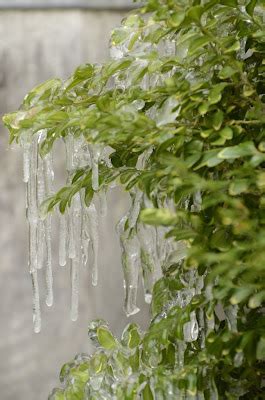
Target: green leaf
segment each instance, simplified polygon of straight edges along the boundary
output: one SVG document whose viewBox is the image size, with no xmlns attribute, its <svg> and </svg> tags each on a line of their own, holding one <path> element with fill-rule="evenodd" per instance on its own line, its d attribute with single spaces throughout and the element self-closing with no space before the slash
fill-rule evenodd
<svg viewBox="0 0 265 400">
<path fill-rule="evenodd" d="M 187 389 L 188 393 L 192 396 L 195 396 L 197 392 L 197 378 L 196 374 L 192 373 L 189 373 L 187 377 L 187 383 L 188 381 Z"/>
<path fill-rule="evenodd" d="M 235 41 L 234 44 L 227 49 L 226 49 L 224 53 L 227 54 L 240 50 L 240 43 L 239 41 Z"/>
<path fill-rule="evenodd" d="M 242 287 L 235 290 L 234 291 L 232 296 L 230 299 L 231 304 L 235 305 L 245 301 L 250 295 L 253 291 L 253 289 L 251 288 L 246 287 Z"/>
<path fill-rule="evenodd" d="M 257 3 L 257 0 L 252 0 L 247 4 L 246 9 L 247 13 L 251 16 L 253 16 L 254 11 Z"/>
<path fill-rule="evenodd" d="M 221 100 L 222 96 L 222 92 L 227 85 L 226 83 L 219 83 L 213 87 L 209 93 L 208 100 L 209 103 L 211 104 L 215 104 L 219 102 Z"/>
<path fill-rule="evenodd" d="M 256 354 L 258 360 L 264 361 L 265 359 L 265 337 L 261 337 L 257 345 Z"/>
<path fill-rule="evenodd" d="M 247 156 L 256 155 L 257 151 L 253 143 L 254 142 L 249 141 L 240 144 L 236 146 L 227 147 L 222 150 L 218 153 L 218 158 L 225 159 L 234 159 Z"/>
<path fill-rule="evenodd" d="M 189 48 L 188 55 L 191 56 L 195 54 L 197 50 L 201 49 L 202 48 L 206 45 L 210 43 L 211 39 L 210 38 L 206 36 L 201 36 L 203 37 L 199 37 L 191 41 Z"/>
<path fill-rule="evenodd" d="M 249 185 L 247 180 L 245 179 L 240 179 L 232 182 L 229 187 L 229 194 L 233 196 L 236 196 L 247 191 Z"/>
<path fill-rule="evenodd" d="M 204 152 L 201 162 L 193 169 L 196 170 L 206 166 L 211 167 L 212 167 L 216 166 L 222 162 L 222 161 L 218 155 L 218 150 L 217 150 L 213 149 L 215 150 L 210 150 L 206 152 Z"/>
<path fill-rule="evenodd" d="M 186 13 L 186 16 L 191 19 L 197 22 L 200 22 L 202 15 L 204 12 L 204 8 L 202 6 L 198 5 L 197 5 L 193 7 L 190 7 Z"/>
<path fill-rule="evenodd" d="M 154 399 L 149 383 L 147 383 L 144 388 L 142 393 L 143 399 L 144 400 L 154 400 Z"/>
<path fill-rule="evenodd" d="M 176 218 L 176 215 L 171 212 L 170 210 L 166 209 L 153 209 L 149 208 L 151 209 L 146 209 L 141 212 L 140 217 L 141 221 L 147 224 L 152 225 L 162 225 L 167 226 L 173 224 Z"/>
<path fill-rule="evenodd" d="M 238 73 L 238 70 L 230 66 L 225 66 L 219 73 L 218 75 L 220 79 L 226 79 L 230 78 L 237 73 Z"/>
<path fill-rule="evenodd" d="M 141 341 L 141 337 L 139 331 L 139 329 L 137 325 L 133 323 L 132 323 L 128 325 L 123 332 L 121 341 L 123 345 L 131 349 L 133 349 L 137 347 L 140 343 Z"/>
<path fill-rule="evenodd" d="M 185 12 L 180 11 L 173 13 L 170 17 L 168 23 L 169 21 L 169 25 L 175 28 L 179 27 L 184 20 L 185 18 Z"/>
<path fill-rule="evenodd" d="M 235 8 L 233 7 L 237 7 L 238 3 L 237 4 L 237 0 L 220 0 L 220 4 L 232 7 Z"/>
<path fill-rule="evenodd" d="M 263 290 L 255 294 L 249 299 L 249 303 L 248 304 L 249 308 L 254 309 L 260 307 L 265 300 L 265 290 Z"/>
<path fill-rule="evenodd" d="M 114 337 L 108 328 L 103 326 L 99 326 L 97 330 L 97 335 L 99 344 L 104 348 L 108 350 L 112 350 L 116 348 L 117 347 L 117 343 Z"/>
<path fill-rule="evenodd" d="M 217 131 L 220 130 L 221 127 L 224 119 L 224 115 L 223 111 L 219 109 L 214 114 L 212 120 L 212 124 L 213 128 Z"/>
<path fill-rule="evenodd" d="M 233 138 L 233 131 L 230 127 L 226 126 L 228 127 L 223 128 L 219 133 L 220 136 L 225 139 L 230 140 Z"/>
<path fill-rule="evenodd" d="M 199 114 L 203 116 L 204 115 L 208 112 L 210 104 L 207 102 L 203 102 L 199 107 L 198 109 L 199 113 Z"/>
</svg>

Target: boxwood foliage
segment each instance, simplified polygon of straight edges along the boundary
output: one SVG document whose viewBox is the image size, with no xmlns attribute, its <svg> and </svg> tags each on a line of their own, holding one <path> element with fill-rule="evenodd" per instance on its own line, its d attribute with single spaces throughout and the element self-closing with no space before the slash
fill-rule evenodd
<svg viewBox="0 0 265 400">
<path fill-rule="evenodd" d="M 72 362 L 64 366 L 61 372 L 62 389 L 56 389 L 50 398 L 54 400 L 109 399 L 263 399 L 265 343 L 264 299 L 265 257 L 265 52 L 264 0 L 148 0 L 136 10 L 132 12 L 113 33 L 111 42 L 122 55 L 102 65 L 81 64 L 66 82 L 53 79 L 32 90 L 26 97 L 20 110 L 3 118 L 10 132 L 11 141 L 19 141 L 22 134 L 33 135 L 41 129 L 47 129 L 47 137 L 40 148 L 42 156 L 50 151 L 55 141 L 71 133 L 78 137 L 82 134 L 89 143 L 101 143 L 112 148 L 112 167 L 102 164 L 100 168 L 100 190 L 107 187 L 114 179 L 127 190 L 136 187 L 145 193 L 153 206 L 142 209 L 140 217 L 145 224 L 168 226 L 168 238 L 186 241 L 189 249 L 186 259 L 180 263 L 167 265 L 153 290 L 152 319 L 147 332 L 142 334 L 136 325 L 131 324 L 124 330 L 121 340 L 115 339 L 104 321 L 93 321 L 89 327 L 89 336 L 98 348 L 92 356 L 80 355 Z M 62 213 L 76 192 L 85 190 L 87 205 L 93 196 L 90 169 L 78 170 L 71 183 L 49 199 L 46 205 L 49 212 L 58 204 Z M 183 308 L 175 301 L 181 291 L 192 288 L 192 280 L 184 279 L 194 273 L 204 277 L 204 286 Z M 192 316 L 196 316 L 200 326 L 198 338 L 183 345 L 183 328 Z M 151 145 L 154 149 L 146 168 L 139 171 L 136 167 L 137 158 Z M 174 201 L 175 211 L 163 206 L 165 198 Z M 190 206 L 197 193 L 201 194 L 200 207 Z M 112 85 L 113 77 L 118 84 Z"/>
</svg>

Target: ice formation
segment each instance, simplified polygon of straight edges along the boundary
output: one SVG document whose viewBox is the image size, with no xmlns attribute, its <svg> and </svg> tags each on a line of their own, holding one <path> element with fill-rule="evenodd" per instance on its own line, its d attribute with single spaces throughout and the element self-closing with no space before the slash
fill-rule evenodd
<svg viewBox="0 0 265 400">
<path fill-rule="evenodd" d="M 45 268 L 46 294 L 46 305 L 53 306 L 53 264 L 70 269 L 71 283 L 71 318 L 74 322 L 78 317 L 79 280 L 81 266 L 87 267 L 91 276 L 92 285 L 96 287 L 98 280 L 99 216 L 104 217 L 107 213 L 107 189 L 100 181 L 100 172 L 101 164 L 108 168 L 113 168 L 109 155 L 113 150 L 100 144 L 88 143 L 83 135 L 76 137 L 70 130 L 64 138 L 66 156 L 67 184 L 70 185 L 77 170 L 84 168 L 92 172 L 90 184 L 94 194 L 91 202 L 87 205 L 83 189 L 74 193 L 63 214 L 57 210 L 59 222 L 59 252 L 57 260 L 52 260 L 52 218 L 47 207 L 47 200 L 54 194 L 53 187 L 54 178 L 52 152 L 42 158 L 39 153 L 39 148 L 46 137 L 46 131 L 42 130 L 34 134 L 21 136 L 21 143 L 24 151 L 23 166 L 23 180 L 27 185 L 27 217 L 29 224 L 29 270 L 32 277 L 33 293 L 33 319 L 35 332 L 39 332 L 41 327 L 41 318 L 38 279 L 38 270 Z M 131 206 L 127 213 L 116 226 L 120 241 L 125 293 L 124 310 L 128 316 L 138 313 L 137 298 L 138 286 L 140 279 L 143 285 L 145 301 L 151 304 L 153 285 L 172 264 L 181 265 L 187 254 L 188 244 L 185 240 L 177 241 L 171 239 L 163 240 L 169 229 L 162 227 L 155 227 L 142 224 L 139 219 L 141 208 L 153 207 L 152 203 L 136 185 L 130 190 Z M 179 104 L 175 98 L 169 97 L 160 108 L 154 106 L 144 111 L 145 101 L 140 98 L 123 107 L 122 111 L 131 113 L 144 112 L 154 120 L 158 127 L 175 121 L 179 113 Z M 202 314 L 191 313 L 190 320 L 184 326 L 183 333 L 185 341 L 179 343 L 179 366 L 183 363 L 182 356 L 187 342 L 197 341 L 202 325 L 208 331 L 214 328 L 214 320 L 208 319 Z M 182 277 L 184 286 L 178 293 L 173 303 L 184 308 L 195 294 L 199 294 L 204 284 L 202 277 Z M 153 44 L 143 43 L 136 46 L 131 54 L 136 57 L 133 66 L 136 72 L 145 68 L 147 61 L 140 57 L 153 49 Z M 151 144 L 139 157 L 135 167 L 139 171 L 147 169 L 155 147 Z M 201 205 L 201 194 L 198 190 L 193 197 L 189 196 L 183 200 L 183 206 L 193 212 L 199 212 Z M 133 78 L 124 72 L 114 74 L 111 84 L 124 90 L 130 85 Z M 144 75 L 140 86 L 144 91 L 159 84 L 161 77 L 154 73 Z M 118 60 L 127 55 L 130 35 L 127 42 L 111 48 L 112 58 Z M 175 42 L 168 40 L 156 49 L 167 58 L 176 53 Z M 175 211 L 175 205 L 172 200 L 157 198 L 158 205 Z M 227 319 L 235 331 L 233 310 L 226 310 Z M 167 313 L 168 303 L 160 317 Z M 115 185 L 115 181 L 108 185 L 110 189 Z M 200 337 L 203 346 L 204 338 L 201 333 Z M 96 138 L 96 130 L 91 136 Z"/>
</svg>

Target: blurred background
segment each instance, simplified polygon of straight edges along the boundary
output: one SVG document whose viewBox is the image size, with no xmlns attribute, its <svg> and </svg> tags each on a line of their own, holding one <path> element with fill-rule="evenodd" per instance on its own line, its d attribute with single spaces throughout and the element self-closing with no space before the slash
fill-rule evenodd
<svg viewBox="0 0 265 400">
<path fill-rule="evenodd" d="M 55 292 L 55 304 L 51 309 L 47 309 L 44 299 L 44 277 L 40 278 L 43 323 L 41 334 L 33 334 L 32 327 L 31 279 L 27 269 L 28 255 L 27 223 L 25 217 L 25 189 L 22 180 L 22 151 L 16 147 L 10 149 L 8 143 L 8 133 L 0 121 L 0 316 L 1 320 L 0 339 L 0 400 L 46 400 L 53 387 L 59 385 L 58 375 L 62 365 L 73 358 L 78 353 L 92 351 L 87 338 L 87 323 L 95 317 L 106 319 L 115 333 L 119 335 L 129 321 L 123 311 L 123 283 L 120 260 L 120 250 L 115 228 L 116 223 L 128 208 L 128 201 L 125 195 L 116 190 L 108 194 L 108 216 L 101 220 L 99 285 L 96 289 L 92 287 L 87 271 L 82 271 L 80 301 L 80 316 L 76 323 L 71 322 L 69 313 L 70 303 L 70 283 L 69 268 L 59 268 L 58 263 L 58 242 L 55 228 L 53 244 Z M 25 94 L 34 86 L 51 77 L 67 78 L 76 66 L 85 62 L 103 62 L 108 56 L 108 42 L 111 30 L 118 25 L 125 14 L 132 7 L 131 0 L 0 0 L 0 115 L 16 110 L 20 105 Z M 148 322 L 148 307 L 143 304 L 143 297 L 140 292 L 139 304 L 142 311 L 132 319 L 138 322 L 144 328 Z M 57 174 L 62 177 L 65 166 L 59 148 L 55 156 Z"/>
</svg>

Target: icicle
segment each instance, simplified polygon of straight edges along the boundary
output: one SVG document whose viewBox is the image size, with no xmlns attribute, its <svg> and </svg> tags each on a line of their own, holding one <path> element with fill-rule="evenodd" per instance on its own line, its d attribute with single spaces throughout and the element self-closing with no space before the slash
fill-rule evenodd
<svg viewBox="0 0 265 400">
<path fill-rule="evenodd" d="M 193 205 L 191 207 L 191 212 L 199 212 L 201 211 L 201 207 L 202 201 L 201 193 L 202 192 L 198 191 L 194 194 L 193 199 Z"/>
<path fill-rule="evenodd" d="M 154 244 L 152 235 L 150 229 L 146 228 L 143 224 L 138 224 L 137 229 L 137 233 L 141 248 L 141 262 L 143 278 L 143 283 L 145 295 L 145 299 L 146 303 L 150 304 L 152 299 L 152 292 L 154 281 L 155 261 Z"/>
<path fill-rule="evenodd" d="M 177 353 L 178 359 L 178 367 L 181 368 L 183 367 L 184 363 L 184 358 L 186 347 L 186 343 L 183 341 L 179 340 L 178 342 L 177 340 L 178 349 Z"/>
<path fill-rule="evenodd" d="M 89 228 L 92 247 L 93 252 L 92 269 L 92 286 L 96 286 L 98 282 L 98 250 L 99 244 L 98 223 L 98 218 L 97 211 L 95 206 L 92 202 L 87 210 Z"/>
<path fill-rule="evenodd" d="M 160 226 L 156 228 L 156 247 L 158 259 L 161 266 L 163 265 L 167 257 L 168 251 L 168 242 L 165 240 L 166 228 Z"/>
<path fill-rule="evenodd" d="M 112 153 L 113 149 L 110 147 L 105 147 L 102 152 L 101 158 L 104 162 L 108 168 L 113 168 L 110 158 L 110 154 Z"/>
<path fill-rule="evenodd" d="M 35 333 L 39 333 L 41 329 L 41 317 L 40 308 L 39 289 L 38 282 L 37 271 L 36 270 L 31 272 L 32 281 L 33 295 L 33 325 L 34 331 Z"/>
<path fill-rule="evenodd" d="M 228 323 L 229 329 L 233 332 L 237 332 L 237 320 L 238 306 L 236 305 L 231 305 L 225 309 L 226 318 Z"/>
<path fill-rule="evenodd" d="M 90 241 L 89 222 L 87 212 L 87 208 L 83 201 L 82 202 L 82 232 L 81 237 L 82 259 L 82 263 L 85 267 L 86 266 L 89 256 Z"/>
<path fill-rule="evenodd" d="M 190 313 L 190 321 L 184 324 L 183 328 L 184 338 L 185 342 L 192 342 L 196 340 L 197 340 L 199 333 L 199 328 L 195 313 L 194 311 Z"/>
<path fill-rule="evenodd" d="M 99 160 L 101 152 L 99 145 L 95 145 L 91 146 L 91 144 L 89 147 L 91 159 L 92 167 L 92 187 L 94 191 L 98 191 L 99 187 L 99 173 L 98 168 Z"/>
<path fill-rule="evenodd" d="M 67 228 L 66 217 L 65 215 L 60 213 L 59 218 L 59 265 L 61 266 L 65 266 L 66 264 L 67 253 L 66 249 L 67 243 Z"/>
<path fill-rule="evenodd" d="M 53 188 L 54 174 L 53 167 L 52 154 L 48 153 L 50 154 L 46 155 L 43 161 L 44 165 L 44 175 L 45 183 L 46 195 L 51 195 L 53 192 Z"/>
<path fill-rule="evenodd" d="M 65 138 L 66 156 L 66 168 L 68 173 L 71 173 L 73 169 L 73 164 L 74 146 L 74 139 L 72 134 L 68 134 Z"/>
<path fill-rule="evenodd" d="M 43 267 L 44 260 L 44 256 L 45 234 L 45 230 L 44 221 L 40 218 L 40 214 L 39 217 L 37 231 L 37 268 L 40 269 Z M 45 198 L 45 185 L 44 178 L 43 163 L 42 159 L 39 154 L 38 158 L 38 162 L 37 185 L 37 195 L 38 209 L 40 210 L 41 205 L 43 202 Z M 41 134 L 39 140 L 40 143 L 41 138 Z"/>
<path fill-rule="evenodd" d="M 79 271 L 81 260 L 81 225 L 82 217 L 80 196 L 78 192 L 72 200 L 72 205 L 73 227 L 73 231 L 75 243 L 75 257 L 71 261 L 71 320 L 76 321 L 78 317 L 79 297 Z"/>
<path fill-rule="evenodd" d="M 46 243 L 47 255 L 46 276 L 46 292 L 47 290 L 46 297 L 46 303 L 49 307 L 53 305 L 53 280 L 52 263 L 52 259 L 51 238 L 51 216 L 49 215 L 46 219 L 44 223 L 45 223 L 45 235 Z"/>
<path fill-rule="evenodd" d="M 140 311 L 136 304 L 137 300 L 137 296 L 139 275 L 139 243 L 137 239 L 136 235 L 128 237 L 128 231 L 125 231 L 125 226 L 127 219 L 127 215 L 120 220 L 117 226 L 117 231 L 120 236 L 120 240 L 122 252 L 122 263 L 124 275 L 125 297 L 125 303 L 124 308 L 127 316 L 133 315 Z"/>
<path fill-rule="evenodd" d="M 30 175 L 30 147 L 31 149 L 30 143 L 27 143 L 23 145 L 23 182 L 28 183 Z"/>
<path fill-rule="evenodd" d="M 205 346 L 205 318 L 204 311 L 201 307 L 199 310 L 199 324 L 200 338 L 200 342 L 201 348 L 204 348 Z"/>
<path fill-rule="evenodd" d="M 74 237 L 74 221 L 73 208 L 73 204 L 71 204 L 71 205 L 68 209 L 68 221 L 69 239 L 69 257 L 70 259 L 74 259 L 76 256 L 75 235 Z"/>
<path fill-rule="evenodd" d="M 143 197 L 143 193 L 138 189 L 136 189 L 133 197 L 133 201 L 132 206 L 130 211 L 129 216 L 128 222 L 129 228 L 134 228 L 138 219 L 141 207 L 141 205 Z"/>
<path fill-rule="evenodd" d="M 98 193 L 99 199 L 99 210 L 100 216 L 105 217 L 107 214 L 107 204 L 106 191 L 107 190 L 103 189 Z"/>
<path fill-rule="evenodd" d="M 51 217 L 49 214 L 44 221 L 45 234 L 45 238 L 47 254 L 46 271 L 45 270 L 46 280 L 46 303 L 49 307 L 53 305 L 53 283 L 52 260 L 51 235 Z M 52 154 L 47 154 L 43 160 L 43 172 L 41 171 L 43 175 L 43 182 L 41 182 L 40 189 L 42 193 L 43 188 L 45 188 L 45 196 L 47 197 L 52 194 L 53 190 L 53 185 L 54 175 L 52 163 Z"/>
<path fill-rule="evenodd" d="M 30 160 L 30 175 L 27 188 L 28 202 L 27 216 L 29 223 L 29 266 L 30 272 L 36 271 L 37 265 L 37 233 L 38 217 L 37 194 L 37 170 L 38 148 L 38 139 L 36 135 L 34 135 L 32 140 Z"/>
</svg>

